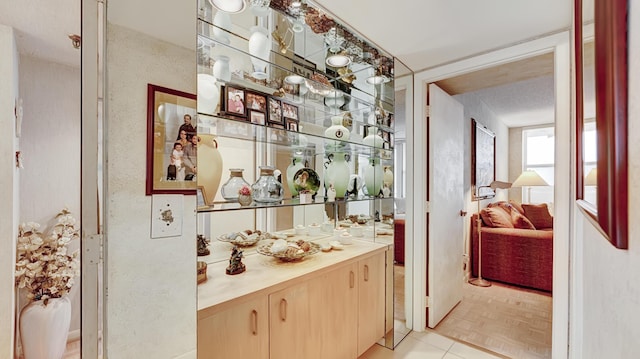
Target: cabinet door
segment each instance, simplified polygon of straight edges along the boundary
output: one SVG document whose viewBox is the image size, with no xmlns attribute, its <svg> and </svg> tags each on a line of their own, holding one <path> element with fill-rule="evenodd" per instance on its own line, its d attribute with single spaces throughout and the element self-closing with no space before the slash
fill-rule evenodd
<svg viewBox="0 0 640 359">
<path fill-rule="evenodd" d="M 359 296 L 358 315 L 358 357 L 384 336 L 385 332 L 385 257 L 383 252 L 374 256 L 358 261 Z"/>
<path fill-rule="evenodd" d="M 236 358 L 269 359 L 268 300 L 266 296 L 261 296 L 255 299 L 236 305 L 231 308 L 203 319 L 198 320 L 197 353 L 198 359 Z"/>
<path fill-rule="evenodd" d="M 318 344 L 322 343 L 313 354 L 313 358 L 352 359 L 357 357 L 357 319 L 358 315 L 357 306 L 358 295 L 357 264 L 354 263 L 345 267 L 332 271 L 313 280 L 309 287 L 310 291 L 310 305 L 312 309 L 311 328 L 312 338 L 318 338 Z"/>
<path fill-rule="evenodd" d="M 270 359 L 304 358 L 314 358 L 313 354 L 317 352 L 321 343 L 314 341 L 310 335 L 312 322 L 311 318 L 312 314 L 315 309 L 309 306 L 309 281 L 269 294 L 269 307 L 270 313 L 269 317 L 270 327 Z"/>
</svg>

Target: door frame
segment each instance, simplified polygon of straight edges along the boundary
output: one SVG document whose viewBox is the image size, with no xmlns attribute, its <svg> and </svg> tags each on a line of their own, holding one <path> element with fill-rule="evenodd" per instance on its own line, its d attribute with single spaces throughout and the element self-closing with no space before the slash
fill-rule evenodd
<svg viewBox="0 0 640 359">
<path fill-rule="evenodd" d="M 573 187 L 575 186 L 572 174 L 573 149 L 570 142 L 572 124 L 571 71 L 571 46 L 569 30 L 461 60 L 415 73 L 413 141 L 407 141 L 407 150 L 415 154 L 415 159 L 428 158 L 426 135 L 427 127 L 426 118 L 427 84 L 467 73 L 550 52 L 554 52 L 555 122 L 555 147 L 554 230 L 553 294 L 552 358 L 568 358 L 569 304 L 569 279 L 570 245 L 573 233 L 570 223 L 573 217 Z M 421 221 L 413 221 L 414 243 L 413 290 L 414 288 L 413 331 L 424 331 L 426 327 L 427 284 L 427 226 Z M 413 163 L 413 214 L 428 214 L 427 186 L 421 185 L 427 177 L 427 161 Z"/>
</svg>

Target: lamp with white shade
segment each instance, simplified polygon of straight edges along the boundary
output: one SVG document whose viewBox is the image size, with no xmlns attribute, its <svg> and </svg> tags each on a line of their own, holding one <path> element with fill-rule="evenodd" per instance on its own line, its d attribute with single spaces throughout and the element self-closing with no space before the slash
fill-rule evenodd
<svg viewBox="0 0 640 359">
<path fill-rule="evenodd" d="M 534 170 L 526 170 L 522 172 L 512 184 L 511 187 L 527 187 L 527 201 L 531 201 L 531 187 L 536 186 L 549 186 L 547 182 Z"/>
</svg>

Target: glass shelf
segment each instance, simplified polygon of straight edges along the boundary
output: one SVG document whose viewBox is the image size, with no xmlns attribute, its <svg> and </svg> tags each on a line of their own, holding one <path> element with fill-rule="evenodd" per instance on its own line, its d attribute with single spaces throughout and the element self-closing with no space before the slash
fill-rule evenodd
<svg viewBox="0 0 640 359">
<path fill-rule="evenodd" d="M 308 143 L 316 144 L 318 153 L 333 153 L 340 152 L 369 155 L 377 154 L 381 159 L 393 160 L 393 149 L 369 146 L 362 143 L 362 135 L 356 132 L 346 141 L 340 141 L 323 136 L 325 128 L 301 121 L 301 132 L 282 129 L 250 123 L 245 120 L 234 119 L 198 113 L 197 127 L 201 129 L 208 128 L 210 133 L 218 136 L 288 147 L 294 148 L 304 148 Z M 366 125 L 354 123 L 354 127 L 361 127 Z"/>
<path fill-rule="evenodd" d="M 290 54 L 290 49 L 285 56 L 278 51 L 278 43 L 273 40 L 266 71 L 269 76 L 266 80 L 256 80 L 250 75 L 252 71 L 251 59 L 258 59 L 249 54 L 248 34 L 242 35 L 225 30 L 205 21 L 199 21 L 200 30 L 198 37 L 198 73 L 209 73 L 215 59 L 208 55 L 215 49 L 217 55 L 223 54 L 229 57 L 234 65 L 235 80 L 250 88 L 254 87 L 264 87 L 263 92 L 270 93 L 287 85 L 282 81 L 289 75 L 299 75 L 305 78 L 307 87 L 338 91 L 343 94 L 345 103 L 349 103 L 349 110 L 353 111 L 363 107 L 369 109 L 381 103 L 384 109 L 390 112 L 393 108 L 394 98 L 394 85 L 392 77 L 388 82 L 378 85 L 369 84 L 366 79 L 373 74 L 374 70 L 370 64 L 353 63 L 350 67 L 351 72 L 341 75 L 335 68 L 320 66 L 306 58 Z M 310 79 L 313 72 L 325 75 L 332 87 L 324 86 Z M 310 91 L 307 96 L 302 95 L 301 100 L 313 99 L 322 103 L 322 99 L 313 98 Z M 355 77 L 349 83 L 346 79 L 349 75 Z M 220 39 L 220 33 L 225 34 L 226 38 Z"/>
<path fill-rule="evenodd" d="M 198 213 L 214 212 L 219 211 L 243 210 L 275 208 L 296 206 L 317 205 L 321 204 L 328 205 L 336 205 L 357 202 L 389 201 L 393 202 L 394 198 L 390 197 L 385 198 L 361 195 L 360 196 L 341 199 L 337 199 L 334 201 L 325 201 L 325 197 L 316 196 L 312 202 L 305 203 L 301 203 L 299 198 L 291 198 L 285 199 L 278 203 L 258 203 L 254 202 L 250 205 L 242 206 L 237 202 L 231 201 L 219 202 L 215 202 L 211 205 L 207 206 L 202 206 L 197 209 Z"/>
</svg>

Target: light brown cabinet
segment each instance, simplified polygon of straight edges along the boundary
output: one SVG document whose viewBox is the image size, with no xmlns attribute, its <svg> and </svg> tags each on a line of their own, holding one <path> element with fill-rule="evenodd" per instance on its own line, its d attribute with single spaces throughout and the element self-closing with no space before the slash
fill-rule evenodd
<svg viewBox="0 0 640 359">
<path fill-rule="evenodd" d="M 198 319 L 198 327 L 197 346 L 199 359 L 230 358 L 241 358 L 264 359 L 269 358 L 269 337 L 268 298 L 263 295 L 235 305 L 230 308 L 203 319 Z"/>
<path fill-rule="evenodd" d="M 384 253 L 379 255 L 368 257 L 358 262 L 358 291 L 359 295 L 358 302 L 358 357 L 374 344 L 385 335 L 385 258 Z"/>
<path fill-rule="evenodd" d="M 227 303 L 230 307 L 198 321 L 198 359 L 223 358 L 259 358 L 282 359 L 294 358 L 315 359 L 355 359 L 384 336 L 385 320 L 385 252 L 380 251 L 370 256 L 337 264 L 335 269 L 327 270 L 272 292 L 267 291 L 246 297 L 243 302 L 236 305 Z"/>
</svg>

